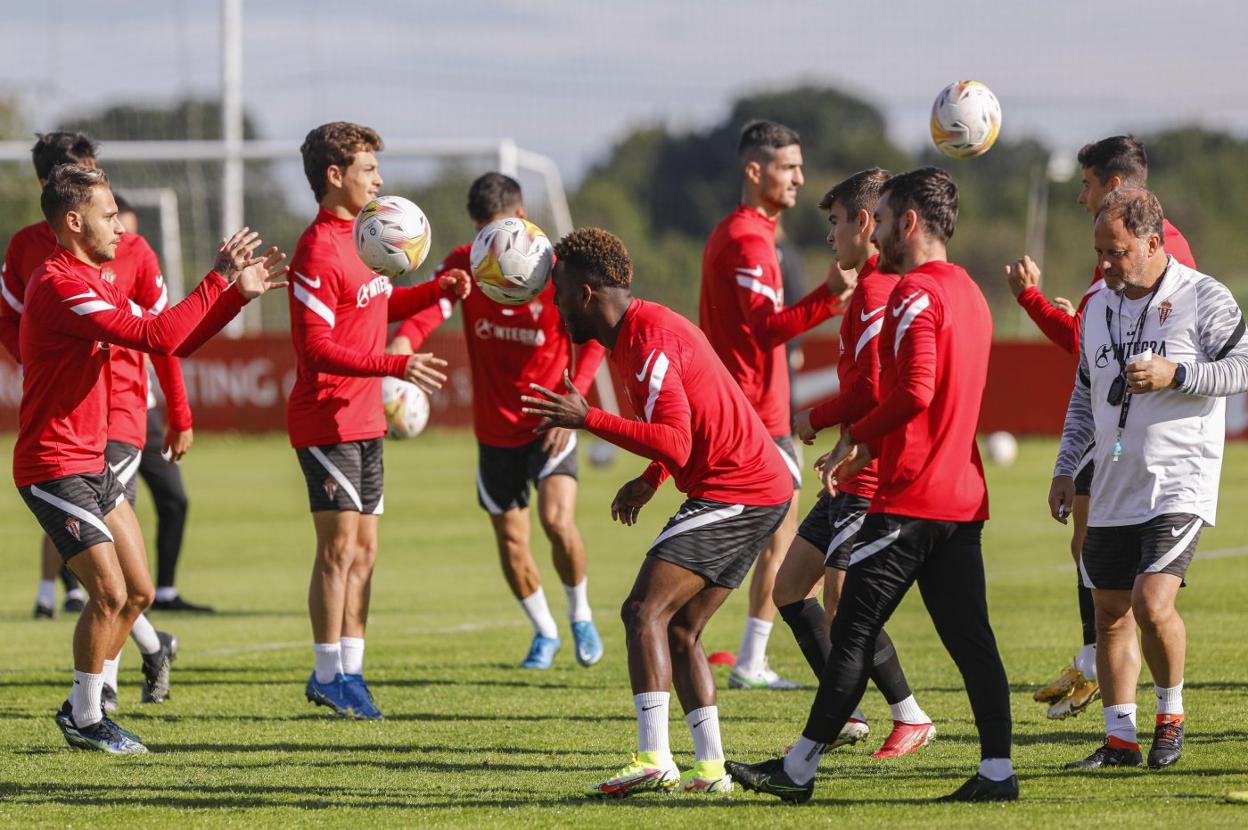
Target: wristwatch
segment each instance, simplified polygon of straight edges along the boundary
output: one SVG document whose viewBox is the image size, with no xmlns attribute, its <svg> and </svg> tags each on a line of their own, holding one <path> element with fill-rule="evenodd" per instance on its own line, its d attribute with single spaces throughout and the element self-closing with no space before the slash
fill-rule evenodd
<svg viewBox="0 0 1248 830">
<path fill-rule="evenodd" d="M 1172 389 L 1180 390 L 1183 388 L 1186 382 L 1187 376 L 1186 368 L 1182 363 L 1176 366 L 1173 380 L 1171 386 Z"/>
</svg>

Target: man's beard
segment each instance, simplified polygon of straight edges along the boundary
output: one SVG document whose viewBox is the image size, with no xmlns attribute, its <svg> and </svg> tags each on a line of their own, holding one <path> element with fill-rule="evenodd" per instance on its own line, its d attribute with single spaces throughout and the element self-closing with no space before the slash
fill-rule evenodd
<svg viewBox="0 0 1248 830">
<path fill-rule="evenodd" d="M 877 262 L 877 270 L 882 273 L 895 274 L 900 274 L 903 260 L 903 247 L 900 240 L 893 238 L 879 240 L 879 258 Z"/>
<path fill-rule="evenodd" d="M 101 263 L 115 260 L 115 247 L 111 244 L 114 237 L 110 235 L 99 235 L 89 229 L 84 236 L 84 246 L 90 253 L 95 261 Z"/>
</svg>

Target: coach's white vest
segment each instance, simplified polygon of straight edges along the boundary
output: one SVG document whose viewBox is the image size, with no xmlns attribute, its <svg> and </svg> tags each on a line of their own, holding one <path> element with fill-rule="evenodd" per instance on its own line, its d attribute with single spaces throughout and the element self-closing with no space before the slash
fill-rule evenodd
<svg viewBox="0 0 1248 830">
<path fill-rule="evenodd" d="M 1123 353 L 1130 364 L 1131 354 L 1147 350 L 1176 363 L 1212 361 L 1213 356 L 1204 353 L 1196 326 L 1201 313 L 1194 285 L 1206 276 L 1171 259 L 1158 290 L 1152 297 L 1133 300 L 1107 289 L 1099 290 L 1086 305 L 1082 325 L 1082 365 L 1088 370 L 1095 425 L 1094 470 L 1089 525 L 1099 527 L 1138 524 L 1165 513 L 1191 513 L 1214 525 L 1225 436 L 1225 399 L 1194 396 L 1170 389 L 1132 396 L 1127 421 L 1121 435 L 1122 455 L 1113 461 L 1121 408 L 1106 402 L 1111 385 L 1121 370 L 1114 350 Z"/>
</svg>

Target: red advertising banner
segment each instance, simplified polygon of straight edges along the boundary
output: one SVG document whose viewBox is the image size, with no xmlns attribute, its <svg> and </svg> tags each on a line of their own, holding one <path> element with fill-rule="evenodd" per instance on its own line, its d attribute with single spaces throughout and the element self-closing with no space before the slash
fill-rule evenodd
<svg viewBox="0 0 1248 830">
<path fill-rule="evenodd" d="M 290 340 L 285 334 L 230 340 L 218 336 L 182 363 L 197 431 L 284 431 L 286 399 L 294 380 L 295 360 Z M 1019 435 L 1057 435 L 1060 431 L 1074 374 L 1074 360 L 1046 342 L 999 342 L 994 343 L 981 421 L 982 431 L 1004 430 Z M 449 328 L 433 332 L 422 348 L 448 360 L 450 381 L 444 390 L 432 398 L 431 425 L 466 429 L 471 423 L 471 379 L 462 332 Z M 809 405 L 836 392 L 835 364 L 838 346 L 834 337 L 821 336 L 804 339 L 805 365 L 793 380 L 794 398 L 798 406 Z M 15 431 L 21 395 L 20 371 L 0 349 L 0 431 Z M 1231 437 L 1248 437 L 1248 397 L 1240 395 L 1228 400 L 1227 431 Z M 623 408 L 628 405 L 616 382 L 617 398 Z"/>
</svg>

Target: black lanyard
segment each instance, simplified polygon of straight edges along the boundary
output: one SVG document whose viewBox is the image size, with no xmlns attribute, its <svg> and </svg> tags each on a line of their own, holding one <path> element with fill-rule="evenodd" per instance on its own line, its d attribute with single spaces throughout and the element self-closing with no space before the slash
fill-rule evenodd
<svg viewBox="0 0 1248 830">
<path fill-rule="evenodd" d="M 1107 303 L 1106 308 L 1106 319 L 1107 333 L 1111 346 L 1120 368 L 1120 376 L 1123 387 L 1123 396 L 1120 407 L 1120 416 L 1118 426 L 1119 433 L 1125 429 L 1133 396 L 1126 381 L 1126 369 L 1128 361 L 1125 342 L 1120 350 L 1115 342 L 1111 323 L 1113 315 Z M 1152 302 L 1159 290 L 1166 273 L 1168 266 L 1149 293 L 1144 309 L 1137 319 L 1131 347 L 1131 355 L 1137 354 L 1143 341 L 1144 329 Z M 1119 290 L 1118 327 L 1119 338 L 1121 341 L 1122 306 L 1125 293 Z"/>
</svg>

